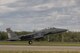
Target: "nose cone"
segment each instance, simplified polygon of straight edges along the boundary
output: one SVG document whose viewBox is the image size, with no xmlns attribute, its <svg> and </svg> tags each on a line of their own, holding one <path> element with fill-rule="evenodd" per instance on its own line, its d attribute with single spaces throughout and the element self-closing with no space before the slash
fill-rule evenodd
<svg viewBox="0 0 80 53">
<path fill-rule="evenodd" d="M 68 30 L 66 29 L 58 29 L 58 32 L 62 33 L 60 32 L 66 32 Z"/>
<path fill-rule="evenodd" d="M 6 30 L 10 30 L 10 28 L 6 28 Z"/>
<path fill-rule="evenodd" d="M 66 29 L 62 29 L 58 28 L 54 28 L 50 31 L 52 31 L 52 33 L 59 33 L 66 32 L 68 30 Z"/>
<path fill-rule="evenodd" d="M 45 29 L 41 31 L 43 34 L 53 34 L 65 32 L 67 31 L 67 29 L 55 28 L 48 28 L 50 29 Z"/>
</svg>

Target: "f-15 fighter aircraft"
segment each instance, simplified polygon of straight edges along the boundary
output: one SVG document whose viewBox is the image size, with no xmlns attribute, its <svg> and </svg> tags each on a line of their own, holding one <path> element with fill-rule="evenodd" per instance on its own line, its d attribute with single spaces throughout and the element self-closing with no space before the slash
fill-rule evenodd
<svg viewBox="0 0 80 53">
<path fill-rule="evenodd" d="M 32 40 L 42 38 L 47 35 L 50 34 L 55 34 L 65 32 L 68 30 L 66 29 L 54 28 L 53 26 L 53 28 L 45 29 L 35 32 L 31 33 L 32 34 L 23 35 L 19 36 L 15 33 L 9 28 L 6 29 L 8 33 L 8 39 L 9 41 L 13 41 L 22 40 L 23 39 L 28 40 L 28 43 L 31 44 L 32 44 Z"/>
</svg>

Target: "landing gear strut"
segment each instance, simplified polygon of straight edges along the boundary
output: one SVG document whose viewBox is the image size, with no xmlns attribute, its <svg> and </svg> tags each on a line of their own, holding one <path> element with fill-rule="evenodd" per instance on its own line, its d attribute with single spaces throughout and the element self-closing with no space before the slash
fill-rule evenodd
<svg viewBox="0 0 80 53">
<path fill-rule="evenodd" d="M 31 45 L 32 43 L 31 39 L 30 41 L 29 39 L 28 44 Z"/>
</svg>

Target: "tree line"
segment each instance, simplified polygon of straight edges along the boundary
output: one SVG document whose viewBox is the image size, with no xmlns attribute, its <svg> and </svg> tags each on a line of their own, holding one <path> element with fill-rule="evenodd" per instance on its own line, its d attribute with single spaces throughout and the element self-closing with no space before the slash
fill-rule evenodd
<svg viewBox="0 0 80 53">
<path fill-rule="evenodd" d="M 50 34 L 44 37 L 42 40 L 45 41 L 58 42 L 80 42 L 80 32 L 72 32 L 70 31 L 68 32 L 55 34 Z M 0 40 L 7 40 L 8 39 L 8 35 L 7 32 L 1 31 L 0 32 Z M 24 35 L 32 33 L 33 32 L 20 31 L 22 32 L 14 32 L 18 35 Z M 48 39 L 49 39 L 49 40 L 48 41 Z"/>
</svg>

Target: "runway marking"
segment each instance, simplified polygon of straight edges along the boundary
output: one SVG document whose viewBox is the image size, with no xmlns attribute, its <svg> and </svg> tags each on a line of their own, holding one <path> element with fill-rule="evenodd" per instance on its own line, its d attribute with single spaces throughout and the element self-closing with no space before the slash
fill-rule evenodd
<svg viewBox="0 0 80 53">
<path fill-rule="evenodd" d="M 80 47 L 76 46 L 20 46 L 8 45 L 0 45 L 0 50 L 3 51 L 80 51 Z"/>
</svg>

